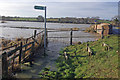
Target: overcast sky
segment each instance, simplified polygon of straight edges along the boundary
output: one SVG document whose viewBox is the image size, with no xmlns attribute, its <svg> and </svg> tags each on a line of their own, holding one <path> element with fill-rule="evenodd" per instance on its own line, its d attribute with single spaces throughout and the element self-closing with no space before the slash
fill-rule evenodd
<svg viewBox="0 0 120 80">
<path fill-rule="evenodd" d="M 20 16 L 25 17 L 23 16 L 28 17 L 35 17 L 39 15 L 45 16 L 44 15 L 44 11 L 35 10 L 34 7 L 34 5 L 46 5 L 47 7 L 47 17 L 88 17 L 99 16 L 104 19 L 110 19 L 116 15 L 118 15 L 118 1 L 120 0 L 58 0 L 60 1 L 56 0 L 18 0 L 20 1 L 14 0 L 0 0 L 0 15 L 9 16 Z"/>
</svg>

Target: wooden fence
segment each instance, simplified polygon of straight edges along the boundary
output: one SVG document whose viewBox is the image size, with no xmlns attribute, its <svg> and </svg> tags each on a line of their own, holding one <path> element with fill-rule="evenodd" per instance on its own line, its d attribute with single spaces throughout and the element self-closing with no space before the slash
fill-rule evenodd
<svg viewBox="0 0 120 80">
<path fill-rule="evenodd" d="M 3 49 L 4 52 L 2 54 L 2 77 L 4 78 L 8 78 L 9 74 L 14 73 L 16 68 L 21 69 L 21 64 L 25 62 L 26 61 L 30 62 L 31 65 L 32 63 L 32 57 L 35 53 L 34 54 L 35 50 L 39 47 L 42 47 L 44 42 L 44 31 L 42 31 L 37 34 L 36 35 L 37 31 L 35 29 L 34 34 L 32 37 L 30 37 L 23 41 L 20 41 L 20 43 L 14 45 Z"/>
<path fill-rule="evenodd" d="M 4 53 L 2 53 L 2 77 L 4 78 L 8 77 L 9 74 L 7 74 L 11 72 L 14 73 L 16 67 L 20 67 L 21 69 L 21 64 L 25 62 L 26 60 L 30 62 L 31 65 L 32 63 L 32 57 L 35 53 L 35 49 L 36 49 L 41 46 L 41 48 L 44 44 L 43 45 L 44 41 L 44 31 L 39 32 L 41 33 L 36 34 L 37 32 L 35 29 L 34 34 L 34 35 L 30 37 L 25 40 L 24 40 L 19 43 L 9 47 L 3 49 Z M 88 38 L 88 37 L 92 38 L 97 36 L 87 36 L 73 37 L 73 32 L 74 30 L 71 29 L 66 31 L 70 31 L 70 37 L 46 37 L 49 38 L 70 38 L 70 45 L 74 44 L 72 42 L 72 40 L 74 38 Z M 56 31 L 58 30 L 54 31 L 46 31 L 49 32 L 57 32 L 60 30 Z M 103 39 L 103 34 L 101 34 L 101 38 Z M 6 50 L 10 49 L 9 50 L 9 51 Z M 81 31 L 83 30 L 78 30 Z"/>
<path fill-rule="evenodd" d="M 50 38 L 54 38 L 52 39 L 57 38 L 69 38 L 69 41 L 71 42 L 69 42 L 71 46 L 73 43 L 73 38 L 98 38 L 99 37 L 100 39 L 100 36 L 102 40 L 104 36 L 103 33 L 103 30 L 101 29 L 98 30 L 102 30 L 102 31 L 101 35 L 89 36 L 83 36 L 85 35 L 81 36 L 73 36 L 73 32 L 80 31 L 86 31 L 84 30 L 73 30 L 72 28 L 68 30 L 61 30 L 63 31 L 59 30 L 50 31 L 46 31 L 49 33 L 50 32 L 66 32 L 70 33 L 70 36 L 63 37 L 61 36 L 57 36 L 53 37 L 55 36 L 49 37 L 50 36 L 46 37 L 49 39 Z"/>
</svg>

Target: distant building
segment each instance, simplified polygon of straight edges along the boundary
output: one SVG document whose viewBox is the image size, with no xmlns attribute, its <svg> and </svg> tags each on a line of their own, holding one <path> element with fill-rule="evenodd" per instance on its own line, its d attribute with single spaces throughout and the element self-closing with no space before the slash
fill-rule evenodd
<svg viewBox="0 0 120 80">
<path fill-rule="evenodd" d="M 108 23 L 100 23 L 102 24 L 95 25 L 94 29 L 98 32 L 97 33 L 101 34 L 102 32 L 102 27 L 104 29 L 103 34 L 105 36 L 112 33 L 112 25 Z"/>
</svg>

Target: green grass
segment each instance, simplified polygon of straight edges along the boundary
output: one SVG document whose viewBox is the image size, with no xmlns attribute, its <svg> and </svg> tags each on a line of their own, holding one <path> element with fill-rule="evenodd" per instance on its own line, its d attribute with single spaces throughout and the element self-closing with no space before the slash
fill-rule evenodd
<svg viewBox="0 0 120 80">
<path fill-rule="evenodd" d="M 38 19 L 36 18 L 14 18 L 11 20 L 15 20 L 26 21 L 38 21 Z M 47 21 L 59 21 L 59 19 L 47 19 Z"/>
<path fill-rule="evenodd" d="M 98 20 L 98 22 L 103 23 L 111 23 L 111 21 L 103 20 Z"/>
<path fill-rule="evenodd" d="M 49 19 L 48 17 L 47 21 L 54 21 L 59 22 L 59 19 Z"/>
<path fill-rule="evenodd" d="M 109 35 L 111 36 L 106 36 L 105 38 L 101 40 L 101 39 L 97 41 L 84 43 L 82 44 L 78 44 L 70 46 L 69 46 L 65 48 L 61 51 L 61 56 L 57 59 L 56 64 L 58 68 L 58 71 L 50 71 L 46 74 L 45 75 L 47 76 L 42 75 L 41 79 L 42 78 L 118 78 L 118 47 L 118 37 L 115 35 Z M 89 44 L 89 46 L 92 50 L 93 54 L 92 56 L 88 56 L 88 52 L 86 50 L 86 44 Z M 104 42 L 110 46 L 111 47 L 109 51 L 105 50 L 105 47 L 104 47 L 100 45 Z M 67 52 L 68 57 L 70 57 L 66 61 L 63 55 L 64 52 Z M 41 72 L 42 73 L 46 72 L 45 71 Z M 55 73 L 57 74 L 54 74 Z"/>
<path fill-rule="evenodd" d="M 36 18 L 14 18 L 11 20 L 15 20 L 26 21 L 38 21 L 38 19 Z"/>
</svg>

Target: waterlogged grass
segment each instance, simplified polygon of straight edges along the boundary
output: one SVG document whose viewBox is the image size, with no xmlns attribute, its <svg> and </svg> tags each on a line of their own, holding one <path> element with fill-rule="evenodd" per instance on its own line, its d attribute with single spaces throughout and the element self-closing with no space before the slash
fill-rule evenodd
<svg viewBox="0 0 120 80">
<path fill-rule="evenodd" d="M 41 78 L 118 78 L 118 53 L 119 55 L 118 48 L 118 37 L 115 35 L 109 35 L 111 36 L 106 36 L 102 41 L 101 39 L 97 41 L 93 42 L 89 42 L 75 45 L 69 46 L 65 48 L 61 51 L 60 50 L 61 55 L 60 56 L 57 60 L 56 63 L 56 67 L 57 65 L 58 69 L 57 71 L 51 71 L 48 69 L 44 70 L 39 74 Z M 93 53 L 91 57 L 89 55 L 88 57 L 88 52 L 86 50 L 86 44 L 89 44 L 89 46 L 92 50 Z M 102 46 L 102 43 L 104 42 L 110 46 L 111 47 L 109 51 L 106 50 L 104 46 Z M 64 52 L 67 52 L 68 58 L 66 61 L 63 55 Z"/>
</svg>

